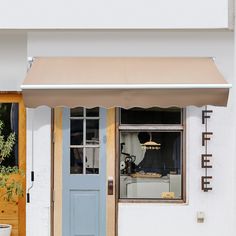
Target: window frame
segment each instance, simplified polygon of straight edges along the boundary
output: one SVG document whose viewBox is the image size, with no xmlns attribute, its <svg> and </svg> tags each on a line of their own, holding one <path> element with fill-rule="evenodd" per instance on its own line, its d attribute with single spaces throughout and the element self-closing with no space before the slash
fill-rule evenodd
<svg viewBox="0 0 236 236">
<path fill-rule="evenodd" d="M 156 125 L 150 124 L 139 125 L 135 124 L 135 125 L 130 124 L 128 125 L 124 124 L 124 125 L 120 124 L 121 120 L 121 109 L 116 107 L 116 157 L 117 155 L 116 162 L 116 184 L 117 182 L 116 190 L 117 202 L 120 203 L 186 203 L 186 110 L 183 108 L 181 108 L 181 124 L 165 124 L 161 125 L 161 124 Z M 120 198 L 120 141 L 120 133 L 123 131 L 151 131 L 155 132 L 160 131 L 162 132 L 181 131 L 181 135 L 182 137 L 181 141 L 182 167 L 181 189 L 182 197 L 181 199 L 176 199 L 144 198 L 146 199 L 140 198 L 137 199 L 133 198 Z"/>
</svg>

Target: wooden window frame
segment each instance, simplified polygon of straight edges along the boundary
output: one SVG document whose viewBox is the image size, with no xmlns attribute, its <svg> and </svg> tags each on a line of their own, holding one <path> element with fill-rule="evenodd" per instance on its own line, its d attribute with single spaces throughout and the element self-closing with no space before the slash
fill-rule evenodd
<svg viewBox="0 0 236 236">
<path fill-rule="evenodd" d="M 23 100 L 22 94 L 19 92 L 0 92 L 0 103 L 18 103 L 19 105 L 19 117 L 18 124 L 19 130 L 18 134 L 19 136 L 18 141 L 19 139 L 18 148 L 18 167 L 23 171 L 24 175 L 22 179 L 22 182 L 24 194 L 23 197 L 19 198 L 18 205 L 18 235 L 22 236 L 26 235 L 26 111 Z"/>
<path fill-rule="evenodd" d="M 120 203 L 172 203 L 185 204 L 186 202 L 186 110 L 182 108 L 181 117 L 181 124 L 177 125 L 136 125 L 138 124 L 132 125 L 121 125 L 120 122 L 120 117 L 121 111 L 120 113 L 120 108 L 116 108 L 116 184 L 117 182 L 116 189 L 116 200 L 117 204 Z M 120 199 L 120 191 L 119 193 L 120 185 L 120 163 L 119 165 L 120 159 L 120 131 L 125 131 L 123 130 L 128 131 L 143 130 L 158 131 L 174 131 L 174 130 L 178 131 L 182 131 L 182 148 L 181 146 L 182 154 L 182 178 L 181 182 L 182 186 L 181 193 L 182 191 L 182 199 L 154 199 L 150 198 L 142 199 Z M 182 126 L 182 128 L 179 127 Z"/>
</svg>

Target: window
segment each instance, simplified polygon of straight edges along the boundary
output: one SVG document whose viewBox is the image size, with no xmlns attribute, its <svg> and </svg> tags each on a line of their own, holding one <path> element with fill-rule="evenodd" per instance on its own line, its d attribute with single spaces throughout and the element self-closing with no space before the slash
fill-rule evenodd
<svg viewBox="0 0 236 236">
<path fill-rule="evenodd" d="M 183 114 L 183 110 L 179 108 L 153 108 L 147 109 L 134 108 L 130 109 L 120 109 L 119 138 L 120 147 L 119 172 L 120 177 L 119 182 L 119 199 L 143 200 L 145 199 L 154 200 L 184 200 L 184 170 L 183 141 L 184 135 Z"/>
<path fill-rule="evenodd" d="M 18 166 L 18 132 L 19 112 L 19 104 L 17 103 L 7 103 L 3 102 L 5 103 L 0 103 L 0 121 L 2 125 L 1 136 L 3 137 L 4 143 L 12 134 L 14 137 L 13 146 L 8 158 L 5 158 L 0 164 L 4 166 Z M 6 145 L 6 144 L 7 143 L 3 144 Z"/>
<path fill-rule="evenodd" d="M 99 108 L 86 109 L 84 108 L 78 107 L 71 109 L 70 122 L 71 132 L 70 130 L 71 135 L 70 140 L 70 174 L 99 174 Z"/>
</svg>

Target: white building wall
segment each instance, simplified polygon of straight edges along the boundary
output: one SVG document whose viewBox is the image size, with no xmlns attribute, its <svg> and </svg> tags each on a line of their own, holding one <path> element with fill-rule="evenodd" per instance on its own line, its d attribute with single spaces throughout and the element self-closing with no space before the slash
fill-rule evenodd
<svg viewBox="0 0 236 236">
<path fill-rule="evenodd" d="M 151 29 L 155 28 L 164 29 L 177 29 L 202 28 L 206 29 L 213 28 L 228 28 L 229 18 L 229 4 L 232 0 L 167 0 L 121 0 L 117 1 L 105 0 L 92 0 L 88 1 L 78 0 L 48 0 L 34 1 L 26 0 L 16 1 L 18 0 L 8 1 L 0 0 L 1 9 L 0 10 L 0 28 L 3 29 L 97 29 L 101 28 L 106 29 L 132 29 L 136 28 L 143 29 Z"/>
<path fill-rule="evenodd" d="M 6 33 L 0 31 L 0 91 L 19 91 L 21 83 L 24 79 L 27 69 L 27 37 L 26 33 L 14 32 L 10 32 Z"/>
<path fill-rule="evenodd" d="M 148 235 L 153 236 L 157 235 L 206 236 L 210 235 L 219 236 L 223 235 L 232 236 L 236 234 L 235 219 L 236 219 L 235 194 L 236 179 L 235 174 L 236 169 L 235 164 L 235 110 L 233 106 L 235 99 L 235 90 L 233 87 L 230 96 L 228 108 L 221 108 L 213 107 L 214 112 L 209 123 L 209 130 L 213 131 L 214 135 L 208 149 L 213 153 L 213 169 L 209 171 L 213 177 L 212 185 L 214 191 L 207 193 L 202 192 L 200 188 L 200 177 L 205 173 L 200 167 L 200 156 L 203 151 L 201 144 L 201 133 L 204 128 L 201 123 L 201 109 L 194 107 L 187 108 L 187 196 L 188 200 L 186 204 L 132 204 L 125 203 L 119 204 L 119 219 L 118 224 L 119 236 L 127 236 L 134 235 L 139 236 Z M 172 56 L 215 57 L 216 64 L 229 83 L 234 83 L 234 44 L 232 32 L 198 32 L 194 31 L 182 32 L 134 31 L 82 31 L 69 33 L 59 32 L 32 32 L 28 34 L 28 56 Z M 196 220 L 197 211 L 203 211 L 206 215 L 205 223 L 199 225 Z M 40 159 L 42 165 L 47 165 L 50 158 L 49 152 L 45 159 Z M 46 205 L 41 205 L 38 209 L 45 209 Z M 46 133 L 39 137 L 44 138 Z M 28 215 L 27 220 L 32 217 Z M 39 173 L 43 174 L 42 169 Z"/>
<path fill-rule="evenodd" d="M 30 203 L 27 203 L 26 208 L 26 236 L 50 236 L 50 211 L 51 203 L 50 205 L 51 179 L 51 110 L 47 107 L 40 107 L 36 109 L 27 109 L 27 154 L 27 190 L 30 194 Z M 35 180 L 32 184 L 30 177 L 31 175 L 31 171 L 34 171 L 35 177 L 34 175 Z M 28 188 L 33 187 L 30 189 Z"/>
</svg>

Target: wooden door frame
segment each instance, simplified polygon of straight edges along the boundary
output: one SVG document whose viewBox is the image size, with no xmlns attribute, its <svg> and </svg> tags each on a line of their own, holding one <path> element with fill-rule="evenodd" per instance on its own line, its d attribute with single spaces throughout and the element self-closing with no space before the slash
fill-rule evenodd
<svg viewBox="0 0 236 236">
<path fill-rule="evenodd" d="M 107 219 L 106 226 L 107 224 L 106 231 L 107 235 L 105 236 L 117 236 L 118 234 L 118 228 L 117 224 L 118 216 L 118 209 L 117 180 L 116 166 L 117 148 L 116 150 L 117 143 L 116 145 L 117 139 L 116 130 L 117 126 L 116 121 L 116 108 L 112 108 L 107 110 L 107 132 L 106 130 L 107 136 L 107 181 L 109 177 L 110 178 L 113 178 L 113 195 L 108 195 L 107 193 L 106 209 L 107 207 Z"/>
<path fill-rule="evenodd" d="M 53 181 L 51 185 L 52 187 L 52 209 L 53 209 L 51 222 L 53 222 L 53 225 L 51 226 L 52 230 L 52 235 L 62 236 L 62 165 L 63 145 L 62 141 L 63 139 L 62 128 L 63 112 L 63 108 L 55 108 L 53 111 L 53 121 L 52 128 L 53 126 L 52 135 L 52 146 L 53 144 L 52 151 L 53 149 L 52 155 L 53 155 L 51 159 L 52 159 L 53 170 L 52 175 L 52 181 Z"/>
<path fill-rule="evenodd" d="M 52 185 L 54 189 L 52 191 L 52 200 L 53 210 L 52 214 L 53 218 L 51 222 L 53 223 L 52 229 L 53 229 L 52 235 L 62 236 L 62 227 L 57 227 L 62 225 L 62 192 L 63 194 L 62 187 L 62 166 L 63 144 L 63 136 L 62 132 L 63 120 L 63 108 L 58 108 L 54 109 L 52 129 L 52 146 L 53 144 L 52 151 L 52 163 L 53 167 L 52 174 Z M 116 174 L 116 122 L 116 109 L 112 108 L 107 110 L 106 123 L 107 121 L 106 130 L 106 138 L 107 142 L 106 147 L 107 164 L 106 162 L 107 170 L 107 181 L 111 176 L 114 182 L 113 187 L 113 195 L 106 194 L 106 236 L 117 236 L 117 197 Z"/>
<path fill-rule="evenodd" d="M 18 205 L 18 235 L 22 236 L 26 235 L 26 111 L 23 100 L 22 94 L 19 92 L 0 92 L 0 103 L 18 103 L 19 105 L 19 110 L 18 133 L 19 137 L 18 148 L 18 157 L 19 169 L 23 170 L 24 175 L 22 179 L 22 185 L 24 193 L 23 197 L 19 198 Z"/>
</svg>

